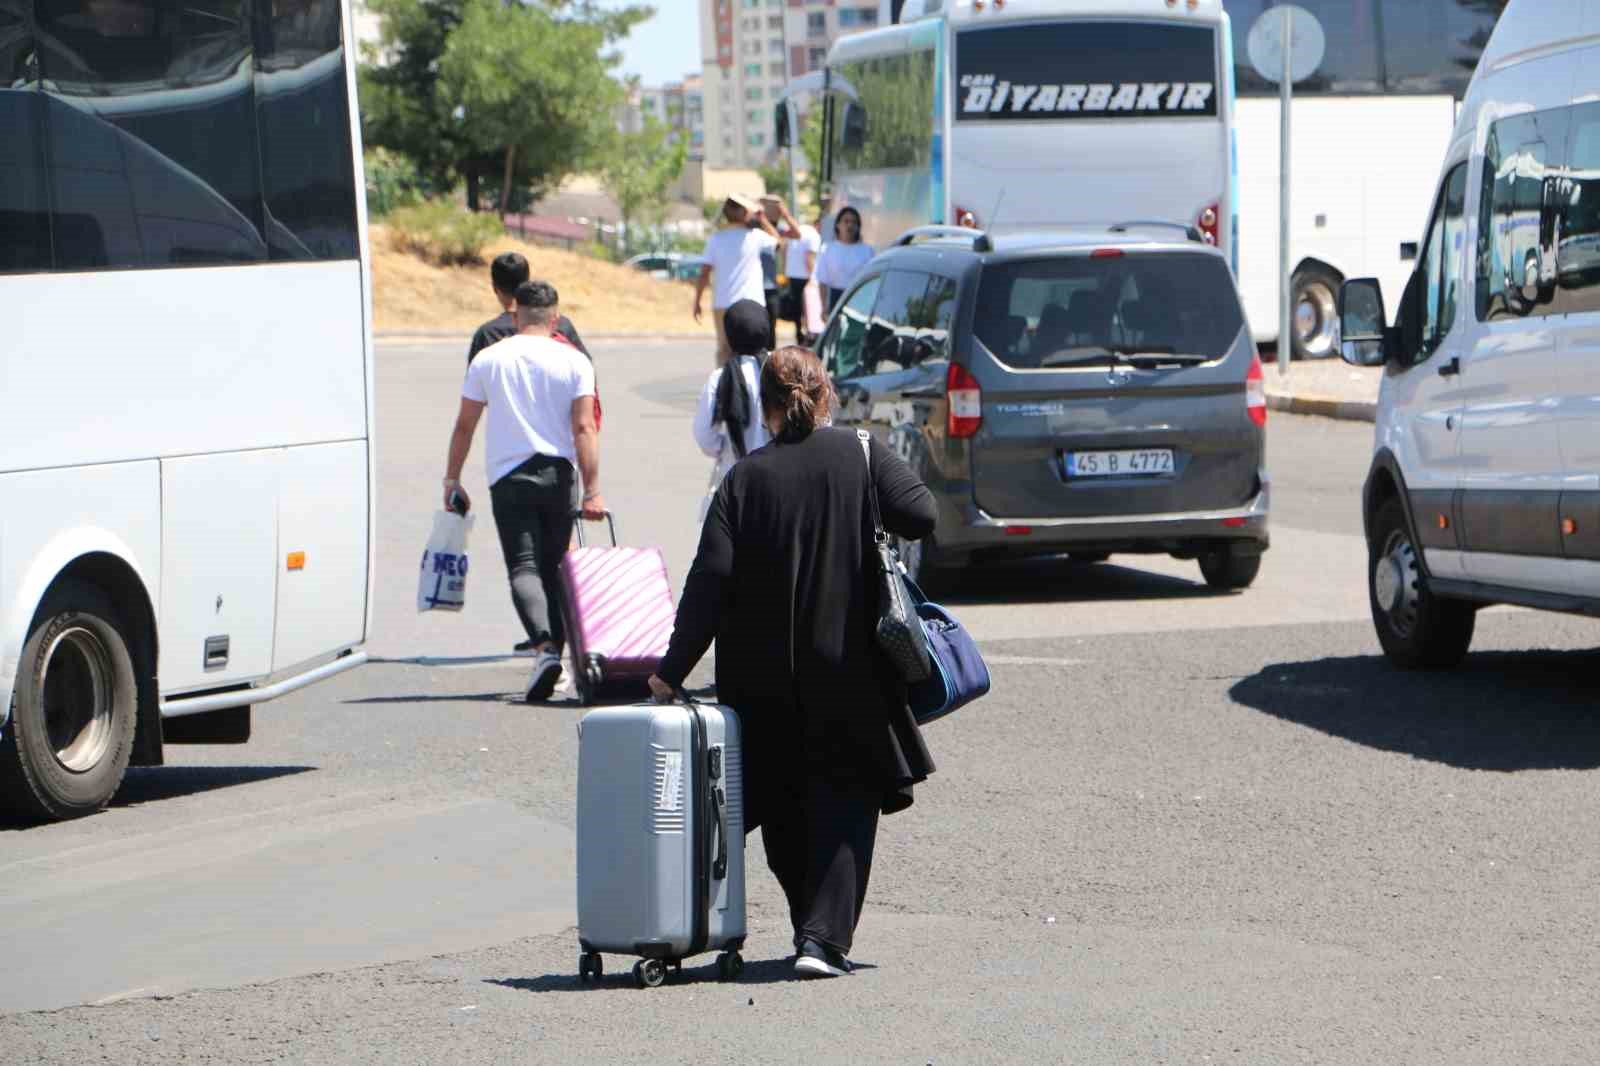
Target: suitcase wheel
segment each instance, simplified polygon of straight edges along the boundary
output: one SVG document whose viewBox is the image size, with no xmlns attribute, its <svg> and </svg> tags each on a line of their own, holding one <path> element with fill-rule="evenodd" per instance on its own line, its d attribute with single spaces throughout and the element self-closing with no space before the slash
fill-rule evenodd
<svg viewBox="0 0 1600 1066">
<path fill-rule="evenodd" d="M 603 977 L 603 964 L 599 953 L 588 952 L 580 955 L 579 970 L 579 976 L 580 982 L 586 982 L 592 979 L 597 982 Z"/>
<path fill-rule="evenodd" d="M 633 968 L 633 974 L 636 982 L 640 988 L 651 988 L 658 987 L 664 983 L 667 975 L 667 965 L 662 959 L 644 959 L 636 963 Z"/>
<path fill-rule="evenodd" d="M 720 979 L 727 981 L 735 980 L 742 975 L 744 968 L 744 961 L 741 954 L 737 951 L 721 953 L 717 959 L 717 968 Z"/>
</svg>

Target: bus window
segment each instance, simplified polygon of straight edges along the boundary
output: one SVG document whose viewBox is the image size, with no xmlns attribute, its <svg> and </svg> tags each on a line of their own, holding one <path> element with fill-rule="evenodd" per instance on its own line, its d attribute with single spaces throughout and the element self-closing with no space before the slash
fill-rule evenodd
<svg viewBox="0 0 1600 1066">
<path fill-rule="evenodd" d="M 1556 274 L 1555 224 L 1557 185 L 1553 178 L 1561 172 L 1567 122 L 1566 109 L 1554 109 L 1500 120 L 1491 126 L 1486 143 L 1479 226 L 1480 238 L 1476 296 L 1479 320 L 1550 313 Z"/>
<path fill-rule="evenodd" d="M 8 75 L 4 84 L 15 87 L 0 89 L 0 128 L 8 132 L 0 141 L 0 273 L 47 271 L 51 265 L 50 232 L 46 193 L 41 117 L 42 97 L 35 89 L 19 87 L 37 80 L 33 42 L 24 19 L 21 0 L 0 0 L 0 70 Z"/>
<path fill-rule="evenodd" d="M 837 71 L 855 91 L 866 120 L 866 137 L 859 147 L 847 146 L 844 135 L 844 107 L 835 107 L 835 148 L 837 161 L 851 170 L 913 168 L 927 166 L 930 161 L 934 118 L 932 108 L 934 77 L 933 51 L 884 56 L 838 66 Z"/>
</svg>

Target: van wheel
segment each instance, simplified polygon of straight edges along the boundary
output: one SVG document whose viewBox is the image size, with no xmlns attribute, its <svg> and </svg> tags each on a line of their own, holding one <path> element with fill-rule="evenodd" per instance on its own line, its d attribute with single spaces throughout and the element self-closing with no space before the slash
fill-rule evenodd
<svg viewBox="0 0 1600 1066">
<path fill-rule="evenodd" d="M 1293 315 L 1292 328 L 1293 356 L 1298 359 L 1323 359 L 1337 354 L 1338 327 L 1337 300 L 1341 279 L 1329 269 L 1313 264 L 1309 264 L 1293 276 L 1291 310 Z"/>
<path fill-rule="evenodd" d="M 0 737 L 0 805 L 25 817 L 63 819 L 94 813 L 105 806 L 119 787 L 130 758 L 137 717 L 138 689 L 128 629 L 100 588 L 77 581 L 63 581 L 47 594 L 23 649 L 9 721 Z"/>
<path fill-rule="evenodd" d="M 1203 551 L 1198 556 L 1200 569 L 1207 585 L 1217 590 L 1241 590 L 1248 587 L 1258 575 L 1261 564 L 1261 554 L 1245 554 L 1227 545 Z"/>
<path fill-rule="evenodd" d="M 1457 665 L 1467 653 L 1474 632 L 1476 613 L 1469 603 L 1435 597 L 1429 590 L 1398 499 L 1391 499 L 1380 507 L 1374 521 L 1373 538 L 1369 544 L 1369 601 L 1377 635 L 1389 660 L 1401 668 L 1443 668 Z"/>
</svg>

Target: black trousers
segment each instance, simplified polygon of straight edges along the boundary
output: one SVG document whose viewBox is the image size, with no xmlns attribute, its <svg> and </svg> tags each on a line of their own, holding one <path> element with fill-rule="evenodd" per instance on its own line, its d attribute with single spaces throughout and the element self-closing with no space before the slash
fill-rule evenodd
<svg viewBox="0 0 1600 1066">
<path fill-rule="evenodd" d="M 780 316 L 781 289 L 773 288 L 765 290 L 765 302 L 768 313 L 769 323 L 769 329 L 767 350 L 770 352 L 776 350 L 777 344 L 777 337 L 776 324 Z"/>
<path fill-rule="evenodd" d="M 811 339 L 805 327 L 805 302 L 804 291 L 809 278 L 792 278 L 787 279 L 787 309 L 790 313 L 786 318 L 794 324 L 797 338 L 803 343 Z"/>
<path fill-rule="evenodd" d="M 807 937 L 848 955 L 866 895 L 882 799 L 882 793 L 814 775 L 803 782 L 790 804 L 763 819 L 762 834 L 768 864 L 787 896 L 796 943 Z"/>
<path fill-rule="evenodd" d="M 565 459 L 535 455 L 490 486 L 492 508 L 510 581 L 513 604 L 529 638 L 535 645 L 549 641 L 559 655 L 564 644 L 563 595 L 558 572 L 572 534 L 574 469 Z"/>
</svg>

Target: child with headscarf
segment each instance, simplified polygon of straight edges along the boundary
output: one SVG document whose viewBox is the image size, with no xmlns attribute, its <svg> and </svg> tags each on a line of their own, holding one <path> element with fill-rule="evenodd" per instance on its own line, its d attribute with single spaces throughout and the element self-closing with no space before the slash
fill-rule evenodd
<svg viewBox="0 0 1600 1066">
<path fill-rule="evenodd" d="M 726 331 L 732 356 L 727 363 L 709 374 L 692 425 L 695 441 L 703 453 L 715 460 L 707 492 L 698 515 L 702 522 L 710 499 L 733 463 L 768 443 L 771 438 L 761 416 L 759 386 L 760 374 L 767 357 L 771 330 L 767 307 L 748 299 L 735 302 L 725 312 Z"/>
</svg>

